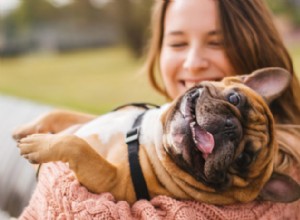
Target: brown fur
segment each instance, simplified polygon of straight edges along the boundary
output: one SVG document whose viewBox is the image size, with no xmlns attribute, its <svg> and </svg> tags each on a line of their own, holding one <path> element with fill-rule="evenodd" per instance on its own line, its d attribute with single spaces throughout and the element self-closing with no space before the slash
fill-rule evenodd
<svg viewBox="0 0 300 220">
<path fill-rule="evenodd" d="M 220 82 L 204 82 L 199 86 L 206 88 L 198 101 L 206 100 L 196 108 L 196 121 L 208 131 L 212 129 L 220 129 L 223 118 L 232 115 L 237 118 L 243 129 L 242 140 L 232 148 L 225 149 L 232 143 L 224 142 L 224 146 L 217 148 L 205 159 L 206 172 L 213 175 L 218 163 L 226 159 L 223 154 L 232 155 L 229 163 L 224 171 L 230 181 L 220 188 L 212 186 L 210 180 L 199 181 L 192 159 L 197 154 L 202 155 L 184 142 L 178 146 L 170 144 L 169 137 L 172 133 L 172 129 L 183 121 L 182 115 L 178 113 L 184 99 L 184 95 L 162 110 L 153 110 L 146 114 L 142 125 L 139 158 L 150 196 L 165 195 L 180 199 L 195 199 L 199 201 L 215 204 L 229 204 L 239 202 L 248 202 L 258 197 L 260 192 L 273 174 L 274 168 L 279 171 L 286 171 L 292 164 L 292 158 L 299 162 L 299 151 L 295 148 L 297 140 L 293 138 L 287 130 L 278 127 L 278 136 L 280 151 L 276 142 L 272 115 L 267 105 L 257 93 L 241 83 L 252 85 L 254 80 L 250 77 L 245 79 L 238 77 L 229 77 Z M 127 148 L 124 135 L 117 130 L 110 133 L 107 140 L 102 140 L 96 130 L 88 135 L 80 137 L 76 133 L 80 127 L 56 134 L 36 134 L 23 138 L 42 124 L 49 123 L 51 114 L 18 130 L 14 135 L 15 139 L 20 139 L 19 145 L 22 155 L 32 163 L 41 163 L 60 160 L 69 163 L 70 168 L 74 171 L 79 181 L 92 192 L 99 193 L 109 191 L 114 195 L 117 200 L 126 200 L 131 203 L 136 200 L 129 168 Z M 246 150 L 250 151 L 257 156 L 242 173 L 235 165 L 235 162 L 239 155 Z M 227 103 L 225 95 L 234 88 L 238 90 L 244 97 L 245 105 L 240 109 Z M 126 117 L 143 111 L 135 108 L 126 108 L 109 114 L 112 125 L 117 117 Z M 293 184 L 288 201 L 293 201 L 300 197 L 300 186 Z M 254 74 L 255 86 L 263 79 L 271 77 L 259 72 Z M 72 120 L 79 121 L 70 113 L 63 125 L 70 124 Z M 274 93 L 273 88 L 267 91 L 264 86 L 264 93 L 274 97 L 278 92 Z M 186 157 L 182 157 L 183 153 L 188 148 L 190 153 Z M 294 136 L 299 131 L 295 127 Z M 85 121 L 82 115 L 80 121 Z M 85 129 L 85 124 L 80 128 Z M 218 132 L 214 136 L 216 140 Z M 282 175 L 283 179 L 288 179 Z"/>
</svg>

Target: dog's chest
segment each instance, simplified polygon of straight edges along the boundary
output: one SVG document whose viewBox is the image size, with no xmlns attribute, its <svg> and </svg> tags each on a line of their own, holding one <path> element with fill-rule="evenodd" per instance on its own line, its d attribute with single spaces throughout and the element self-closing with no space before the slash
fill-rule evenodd
<svg viewBox="0 0 300 220">
<path fill-rule="evenodd" d="M 137 116 L 143 112 L 143 109 L 131 108 L 133 109 L 126 109 L 113 112 L 103 115 L 88 123 L 84 125 L 78 130 L 76 131 L 75 135 L 84 139 L 100 154 L 107 159 L 115 161 L 115 156 L 126 151 L 125 138 L 127 132 L 131 129 L 134 122 Z"/>
</svg>

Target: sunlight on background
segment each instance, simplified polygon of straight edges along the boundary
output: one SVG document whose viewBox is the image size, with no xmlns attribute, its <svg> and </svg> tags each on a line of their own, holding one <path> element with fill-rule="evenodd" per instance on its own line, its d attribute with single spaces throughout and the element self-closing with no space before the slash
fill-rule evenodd
<svg viewBox="0 0 300 220">
<path fill-rule="evenodd" d="M 72 3 L 73 3 L 73 0 L 45 0 L 47 1 L 56 7 L 63 7 Z"/>
<path fill-rule="evenodd" d="M 13 168 L 21 160 L 16 144 L 11 137 L 12 127 L 32 120 L 33 116 L 50 107 L 66 108 L 99 114 L 109 111 L 120 105 L 131 102 L 150 102 L 158 104 L 164 103 L 166 100 L 154 91 L 149 84 L 147 76 L 143 75 L 140 71 L 143 61 L 143 56 L 149 35 L 150 10 L 154 0 L 0 0 L 0 117 L 2 116 L 0 126 L 1 134 L 0 156 L 1 167 L 9 178 L 1 173 L 0 186 L 0 219 L 8 219 L 8 215 L 17 217 L 29 200 L 24 195 L 30 196 L 30 192 L 24 183 L 24 177 L 31 179 L 24 171 L 30 165 L 24 160 L 20 170 Z M 276 23 L 291 53 L 295 65 L 296 73 L 300 74 L 300 0 L 266 0 L 274 11 Z M 18 182 L 22 188 L 15 187 Z M 34 173 L 31 180 L 35 182 Z M 3 218 L 3 211 L 7 217 Z M 9 154 L 9 150 L 14 153 Z"/>
<path fill-rule="evenodd" d="M 0 74 L 0 93 L 21 97 L 43 103 L 62 107 L 73 108 L 91 112 L 100 113 L 108 111 L 117 106 L 129 102 L 150 102 L 161 103 L 165 100 L 154 92 L 150 86 L 147 77 L 139 73 L 142 62 L 142 52 L 146 44 L 146 37 L 152 0 L 137 1 L 127 0 L 118 1 L 110 0 L 75 1 L 71 0 L 48 0 L 44 1 L 24 0 L 16 10 L 5 16 L 0 25 L 0 59 L 2 56 Z"/>
<path fill-rule="evenodd" d="M 142 65 L 143 55 L 149 34 L 149 19 L 152 0 L 92 0 L 86 1 L 64 0 L 25 0 L 21 1 L 13 0 L 0 0 L 0 12 L 2 16 L 0 22 L 0 93 L 20 97 L 55 106 L 97 113 L 106 112 L 121 104 L 129 102 L 153 102 L 159 104 L 167 101 L 152 90 L 148 82 L 147 76 L 139 74 Z M 300 0 L 267 0 L 276 15 L 274 19 L 292 55 L 295 65 L 296 72 L 300 75 L 300 18 L 299 13 Z"/>
<path fill-rule="evenodd" d="M 1 15 L 3 16 L 9 14 L 10 12 L 18 7 L 20 3 L 20 0 L 0 0 L 0 17 Z"/>
</svg>

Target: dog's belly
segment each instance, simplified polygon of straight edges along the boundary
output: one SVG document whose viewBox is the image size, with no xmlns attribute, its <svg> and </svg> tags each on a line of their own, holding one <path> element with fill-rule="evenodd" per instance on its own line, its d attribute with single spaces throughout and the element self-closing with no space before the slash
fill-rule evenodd
<svg viewBox="0 0 300 220">
<path fill-rule="evenodd" d="M 75 133 L 75 135 L 87 141 L 91 147 L 92 147 L 101 155 L 113 164 L 120 163 L 120 155 L 125 155 L 127 148 L 125 142 L 125 137 L 127 132 L 131 129 L 135 119 L 139 114 L 143 112 L 143 109 L 134 108 L 126 109 L 113 112 L 104 115 L 99 117 L 92 121 L 84 125 L 79 129 Z"/>
</svg>

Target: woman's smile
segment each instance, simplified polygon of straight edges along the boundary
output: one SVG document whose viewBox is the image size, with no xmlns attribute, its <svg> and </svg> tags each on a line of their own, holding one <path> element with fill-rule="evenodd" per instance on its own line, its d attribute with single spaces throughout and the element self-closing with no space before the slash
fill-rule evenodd
<svg viewBox="0 0 300 220">
<path fill-rule="evenodd" d="M 170 3 L 166 13 L 164 35 L 160 59 L 160 68 L 166 91 L 169 97 L 173 99 L 182 94 L 188 89 L 205 80 L 219 80 L 226 76 L 235 74 L 231 64 L 225 54 L 224 49 L 223 36 L 220 30 L 215 2 L 210 0 L 187 1 L 180 0 Z M 210 19 L 202 19 L 206 17 L 210 17 Z M 188 17 L 191 19 L 184 19 Z"/>
</svg>

